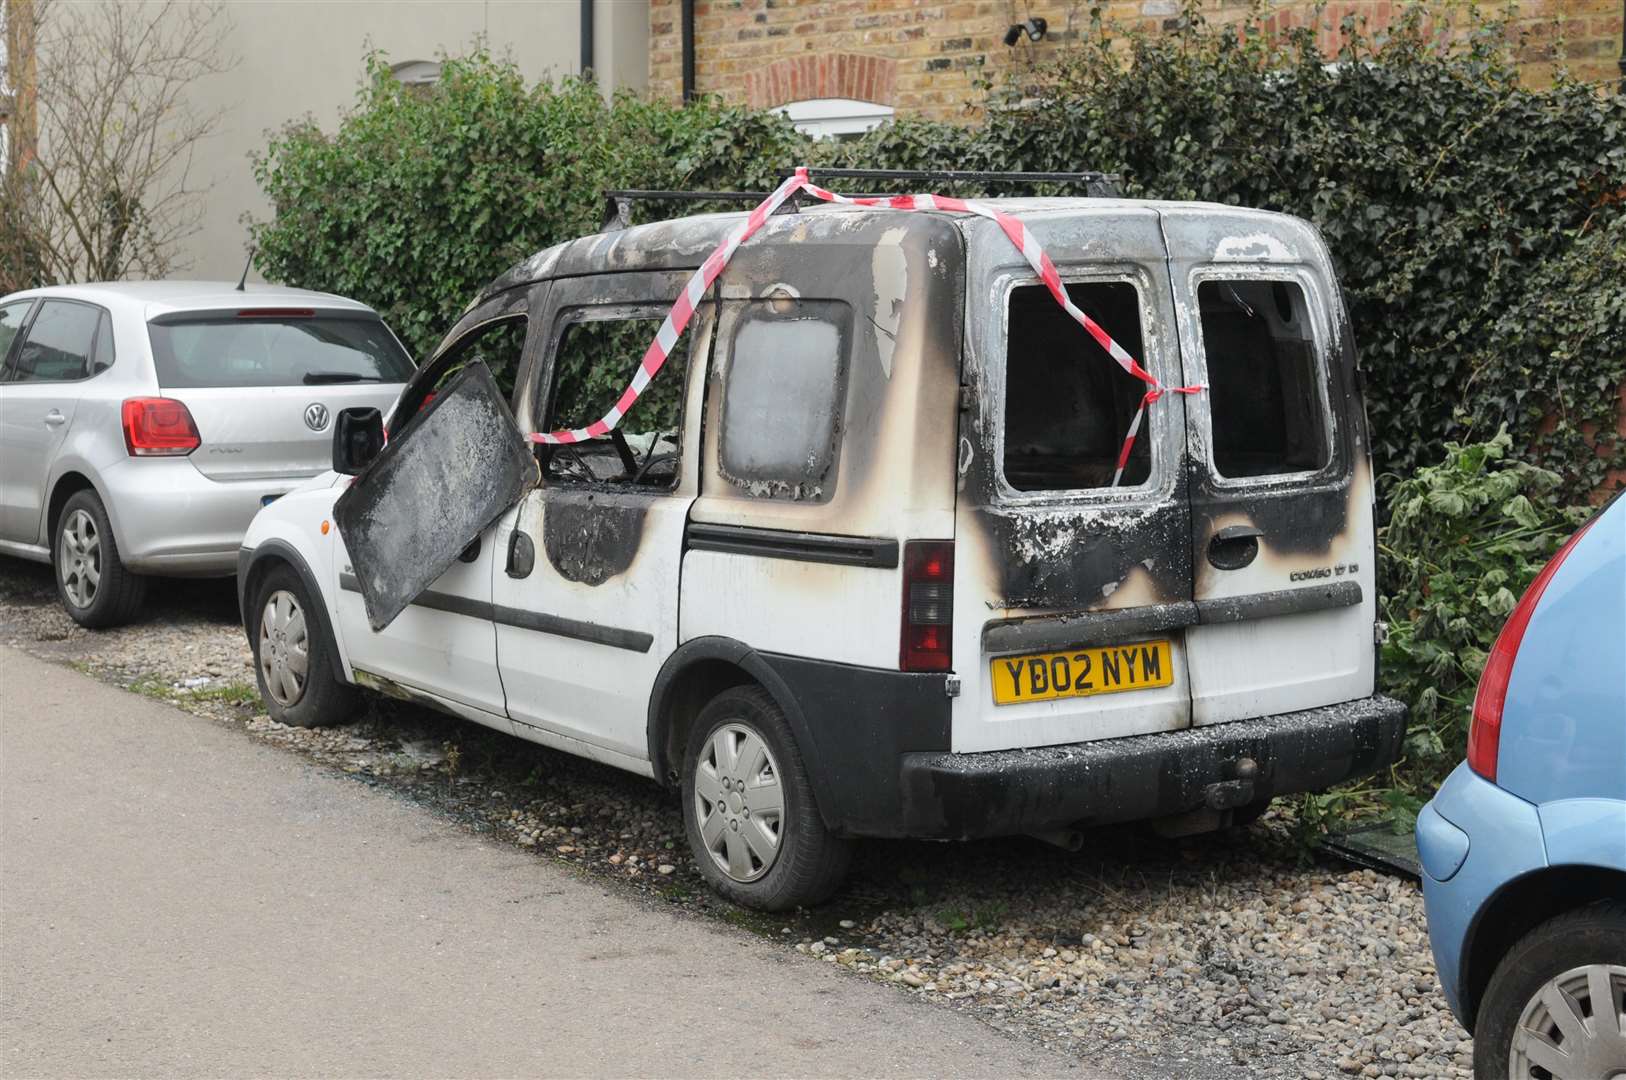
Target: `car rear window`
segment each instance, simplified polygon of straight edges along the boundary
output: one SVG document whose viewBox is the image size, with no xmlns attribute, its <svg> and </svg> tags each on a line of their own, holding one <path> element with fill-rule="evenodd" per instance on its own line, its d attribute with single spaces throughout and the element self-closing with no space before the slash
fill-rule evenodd
<svg viewBox="0 0 1626 1080">
<path fill-rule="evenodd" d="M 1044 285 L 1031 285 L 1012 289 L 1008 310 L 1003 468 L 1007 482 L 1018 491 L 1078 490 L 1110 486 L 1124 439 L 1147 387 L 1125 371 L 1057 304 Z M 1092 282 L 1067 285 L 1069 298 L 1101 326 L 1134 357 L 1142 358 L 1141 312 L 1137 289 L 1127 282 Z M 1150 473 L 1150 433 L 1143 429 L 1124 471 L 1121 484 L 1132 487 L 1145 483 Z M 1157 411 L 1152 409 L 1146 423 L 1156 423 Z"/>
<path fill-rule="evenodd" d="M 337 315 L 230 316 L 167 317 L 148 324 L 159 384 L 167 388 L 222 388 L 333 384 L 359 382 L 405 382 L 413 372 L 413 362 L 387 328 L 378 318 Z"/>
<path fill-rule="evenodd" d="M 1329 462 L 1330 449 L 1323 381 L 1303 289 L 1294 282 L 1249 280 L 1205 281 L 1197 288 L 1208 376 L 1211 387 L 1212 449 L 1215 468 L 1223 478 L 1243 478 L 1318 471 Z"/>
</svg>

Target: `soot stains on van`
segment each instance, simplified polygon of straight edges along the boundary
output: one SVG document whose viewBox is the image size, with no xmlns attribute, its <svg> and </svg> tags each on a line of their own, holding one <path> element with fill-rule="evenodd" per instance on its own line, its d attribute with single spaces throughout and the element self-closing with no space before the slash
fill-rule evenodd
<svg viewBox="0 0 1626 1080">
<path fill-rule="evenodd" d="M 626 571 L 635 560 L 642 538 L 648 498 L 594 490 L 553 489 L 549 492 L 543 516 L 543 547 L 550 564 L 564 579 L 595 587 Z"/>
<path fill-rule="evenodd" d="M 1119 585 L 1140 569 L 1149 576 L 1156 603 L 1190 599 L 1191 566 L 1189 520 L 1179 499 L 1158 506 L 1136 510 L 1083 512 L 983 509 L 975 518 L 986 530 L 998 567 L 1002 605 L 1012 609 L 1077 610 L 1106 606 Z"/>
</svg>

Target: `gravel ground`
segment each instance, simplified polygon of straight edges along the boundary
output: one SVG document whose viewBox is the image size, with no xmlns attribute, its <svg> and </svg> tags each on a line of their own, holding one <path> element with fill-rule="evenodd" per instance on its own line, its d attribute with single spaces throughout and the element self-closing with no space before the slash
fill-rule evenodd
<svg viewBox="0 0 1626 1080">
<path fill-rule="evenodd" d="M 142 623 L 115 631 L 84 632 L 60 611 L 47 568 L 0 557 L 0 641 L 227 723 L 581 870 L 691 910 L 747 927 L 796 951 L 981 1017 L 996 1027 L 1143 1077 L 1468 1077 L 1472 1048 L 1440 996 L 1427 941 L 1421 895 L 1414 883 L 1305 854 L 1292 843 L 1286 816 L 1275 811 L 1247 830 L 1168 842 L 1128 828 L 1090 834 L 1084 853 L 1071 854 L 1025 839 L 960 844 L 873 842 L 861 847 L 850 882 L 827 906 L 796 916 L 766 916 L 734 907 L 711 895 L 686 852 L 676 799 L 646 780 L 397 702 L 373 699 L 352 724 L 319 732 L 284 728 L 261 712 L 230 582 L 158 583 Z"/>
</svg>

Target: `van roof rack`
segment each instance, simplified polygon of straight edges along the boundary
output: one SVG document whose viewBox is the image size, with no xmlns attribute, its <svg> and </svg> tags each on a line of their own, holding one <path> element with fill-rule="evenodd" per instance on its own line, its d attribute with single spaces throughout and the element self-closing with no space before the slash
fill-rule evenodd
<svg viewBox="0 0 1626 1080">
<path fill-rule="evenodd" d="M 809 177 L 818 176 L 831 179 L 853 179 L 873 181 L 944 181 L 952 183 L 997 184 L 1049 184 L 1082 185 L 1088 197 L 1120 197 L 1118 175 L 1099 172 L 1058 172 L 860 169 L 856 168 L 808 168 Z M 601 232 L 623 230 L 631 225 L 631 209 L 633 201 L 724 202 L 760 203 L 770 192 L 644 189 L 610 189 L 604 191 L 605 209 Z M 793 196 L 780 208 L 779 213 L 795 213 L 798 208 L 798 196 Z M 781 181 L 794 174 L 794 169 L 779 169 L 778 176 Z M 863 192 L 868 195 L 883 193 Z"/>
<path fill-rule="evenodd" d="M 955 183 L 998 184 L 1027 184 L 1042 183 L 1083 185 L 1089 197 L 1117 197 L 1121 194 L 1118 175 L 1100 172 L 1052 172 L 895 169 L 832 168 L 808 167 L 809 178 L 816 176 L 838 179 L 927 181 L 945 181 Z M 778 175 L 782 180 L 794 174 L 794 169 L 780 169 Z"/>
</svg>

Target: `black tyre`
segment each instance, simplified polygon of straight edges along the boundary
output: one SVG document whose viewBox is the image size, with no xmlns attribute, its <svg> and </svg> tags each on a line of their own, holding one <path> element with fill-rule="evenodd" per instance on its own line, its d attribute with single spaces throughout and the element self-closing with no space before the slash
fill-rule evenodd
<svg viewBox="0 0 1626 1080">
<path fill-rule="evenodd" d="M 840 885 L 851 859 L 851 843 L 830 833 L 820 816 L 800 753 L 781 709 L 765 691 L 755 686 L 731 688 L 714 698 L 698 715 L 686 747 L 682 777 L 682 805 L 690 848 L 710 884 L 727 899 L 758 910 L 777 911 L 820 903 Z"/>
<path fill-rule="evenodd" d="M 1474 1047 L 1475 1076 L 1481 1080 L 1570 1078 L 1604 1078 L 1626 1075 L 1626 903 L 1605 901 L 1550 919 L 1518 941 L 1500 961 L 1489 983 L 1476 1019 Z"/>
<path fill-rule="evenodd" d="M 324 726 L 344 722 L 353 716 L 359 700 L 356 688 L 335 677 L 328 644 L 313 602 L 296 573 L 286 565 L 277 565 L 266 574 L 256 590 L 250 636 L 259 691 L 270 716 L 283 724 L 301 727 Z"/>
<path fill-rule="evenodd" d="M 95 629 L 117 626 L 129 622 L 136 615 L 146 594 L 146 579 L 129 571 L 122 563 L 108 515 L 98 495 L 93 490 L 82 490 L 69 497 L 58 517 L 52 542 L 52 560 L 59 599 L 70 616 L 82 626 Z"/>
</svg>

